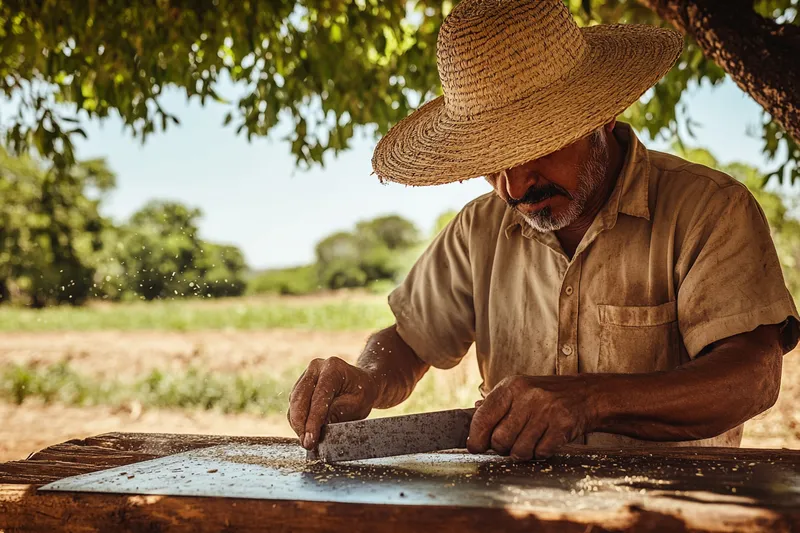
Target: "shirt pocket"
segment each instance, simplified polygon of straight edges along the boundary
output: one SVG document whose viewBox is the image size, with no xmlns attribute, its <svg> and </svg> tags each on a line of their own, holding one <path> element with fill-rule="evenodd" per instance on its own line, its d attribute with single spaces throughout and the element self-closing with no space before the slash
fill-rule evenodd
<svg viewBox="0 0 800 533">
<path fill-rule="evenodd" d="M 680 357 L 680 338 L 677 319 L 677 302 L 674 301 L 655 306 L 629 306 L 599 305 L 600 341 L 598 364 L 598 372 L 638 373 L 667 370 L 678 366 Z"/>
</svg>

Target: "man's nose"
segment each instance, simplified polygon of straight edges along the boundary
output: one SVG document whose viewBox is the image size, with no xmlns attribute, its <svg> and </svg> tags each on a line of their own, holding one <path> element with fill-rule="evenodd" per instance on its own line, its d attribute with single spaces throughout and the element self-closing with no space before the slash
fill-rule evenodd
<svg viewBox="0 0 800 533">
<path fill-rule="evenodd" d="M 536 185 L 538 179 L 535 172 L 524 168 L 516 167 L 504 171 L 501 176 L 505 190 L 509 198 L 515 199 L 519 199 L 523 197 L 530 187 Z"/>
</svg>

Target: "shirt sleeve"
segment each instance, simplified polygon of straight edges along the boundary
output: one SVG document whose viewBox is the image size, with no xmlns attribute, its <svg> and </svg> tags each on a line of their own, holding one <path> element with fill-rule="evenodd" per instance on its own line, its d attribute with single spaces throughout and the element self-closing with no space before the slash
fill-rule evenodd
<svg viewBox="0 0 800 533">
<path fill-rule="evenodd" d="M 708 345 L 728 337 L 751 331 L 762 325 L 781 324 L 783 349 L 785 354 L 798 343 L 798 314 L 793 300 L 787 288 L 766 218 L 758 203 L 744 186 L 736 184 L 719 190 L 712 196 L 687 233 L 677 264 L 679 328 L 690 358 L 694 358 Z"/>
<path fill-rule="evenodd" d="M 461 211 L 440 233 L 417 261 L 402 284 L 389 295 L 388 301 L 396 320 L 398 334 L 414 351 L 420 359 L 437 368 L 451 368 L 457 365 L 468 351 L 475 338 L 475 316 L 473 304 L 473 287 L 467 239 L 465 233 L 465 212 Z"/>
</svg>

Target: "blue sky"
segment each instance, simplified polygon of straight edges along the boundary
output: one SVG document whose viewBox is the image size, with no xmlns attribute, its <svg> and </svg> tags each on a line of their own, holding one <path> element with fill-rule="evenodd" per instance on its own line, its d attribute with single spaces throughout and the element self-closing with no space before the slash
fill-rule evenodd
<svg viewBox="0 0 800 533">
<path fill-rule="evenodd" d="M 88 138 L 77 143 L 78 158 L 106 157 L 119 183 L 107 202 L 105 212 L 117 220 L 123 220 L 150 199 L 173 199 L 202 209 L 204 215 L 200 225 L 202 238 L 239 245 L 251 266 L 259 268 L 295 265 L 312 261 L 314 244 L 332 231 L 351 228 L 357 221 L 393 212 L 413 220 L 422 230 L 429 232 L 437 215 L 449 209 L 458 209 L 473 198 L 489 190 L 487 184 L 480 179 L 438 187 L 413 188 L 395 184 L 381 185 L 371 173 L 370 159 L 376 140 L 360 137 L 349 151 L 329 160 L 324 169 L 296 170 L 288 145 L 276 135 L 247 142 L 244 136 L 236 136 L 234 128 L 221 126 L 227 107 L 213 102 L 202 108 L 197 100 L 188 101 L 176 91 L 166 94 L 162 105 L 181 119 L 181 125 L 150 137 L 144 146 L 122 130 L 120 121 L 114 117 L 103 122 L 83 121 Z M 701 86 L 684 96 L 690 117 L 703 126 L 696 128 L 694 144 L 709 148 L 721 162 L 741 160 L 765 169 L 771 168 L 760 151 L 760 140 L 747 136 L 746 129 L 760 124 L 760 107 L 729 81 L 715 88 Z M 664 143 L 645 142 L 651 147 L 664 148 Z"/>
</svg>

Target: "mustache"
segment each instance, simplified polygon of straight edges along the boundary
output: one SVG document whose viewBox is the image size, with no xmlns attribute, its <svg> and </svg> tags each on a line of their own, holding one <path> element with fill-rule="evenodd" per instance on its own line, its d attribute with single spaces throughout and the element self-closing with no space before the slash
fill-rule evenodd
<svg viewBox="0 0 800 533">
<path fill-rule="evenodd" d="M 564 188 L 554 183 L 548 183 L 541 186 L 531 186 L 520 199 L 510 198 L 507 201 L 508 205 L 512 208 L 522 204 L 534 204 L 545 200 L 555 196 L 564 196 L 570 199 L 573 199 L 572 195 Z"/>
</svg>

